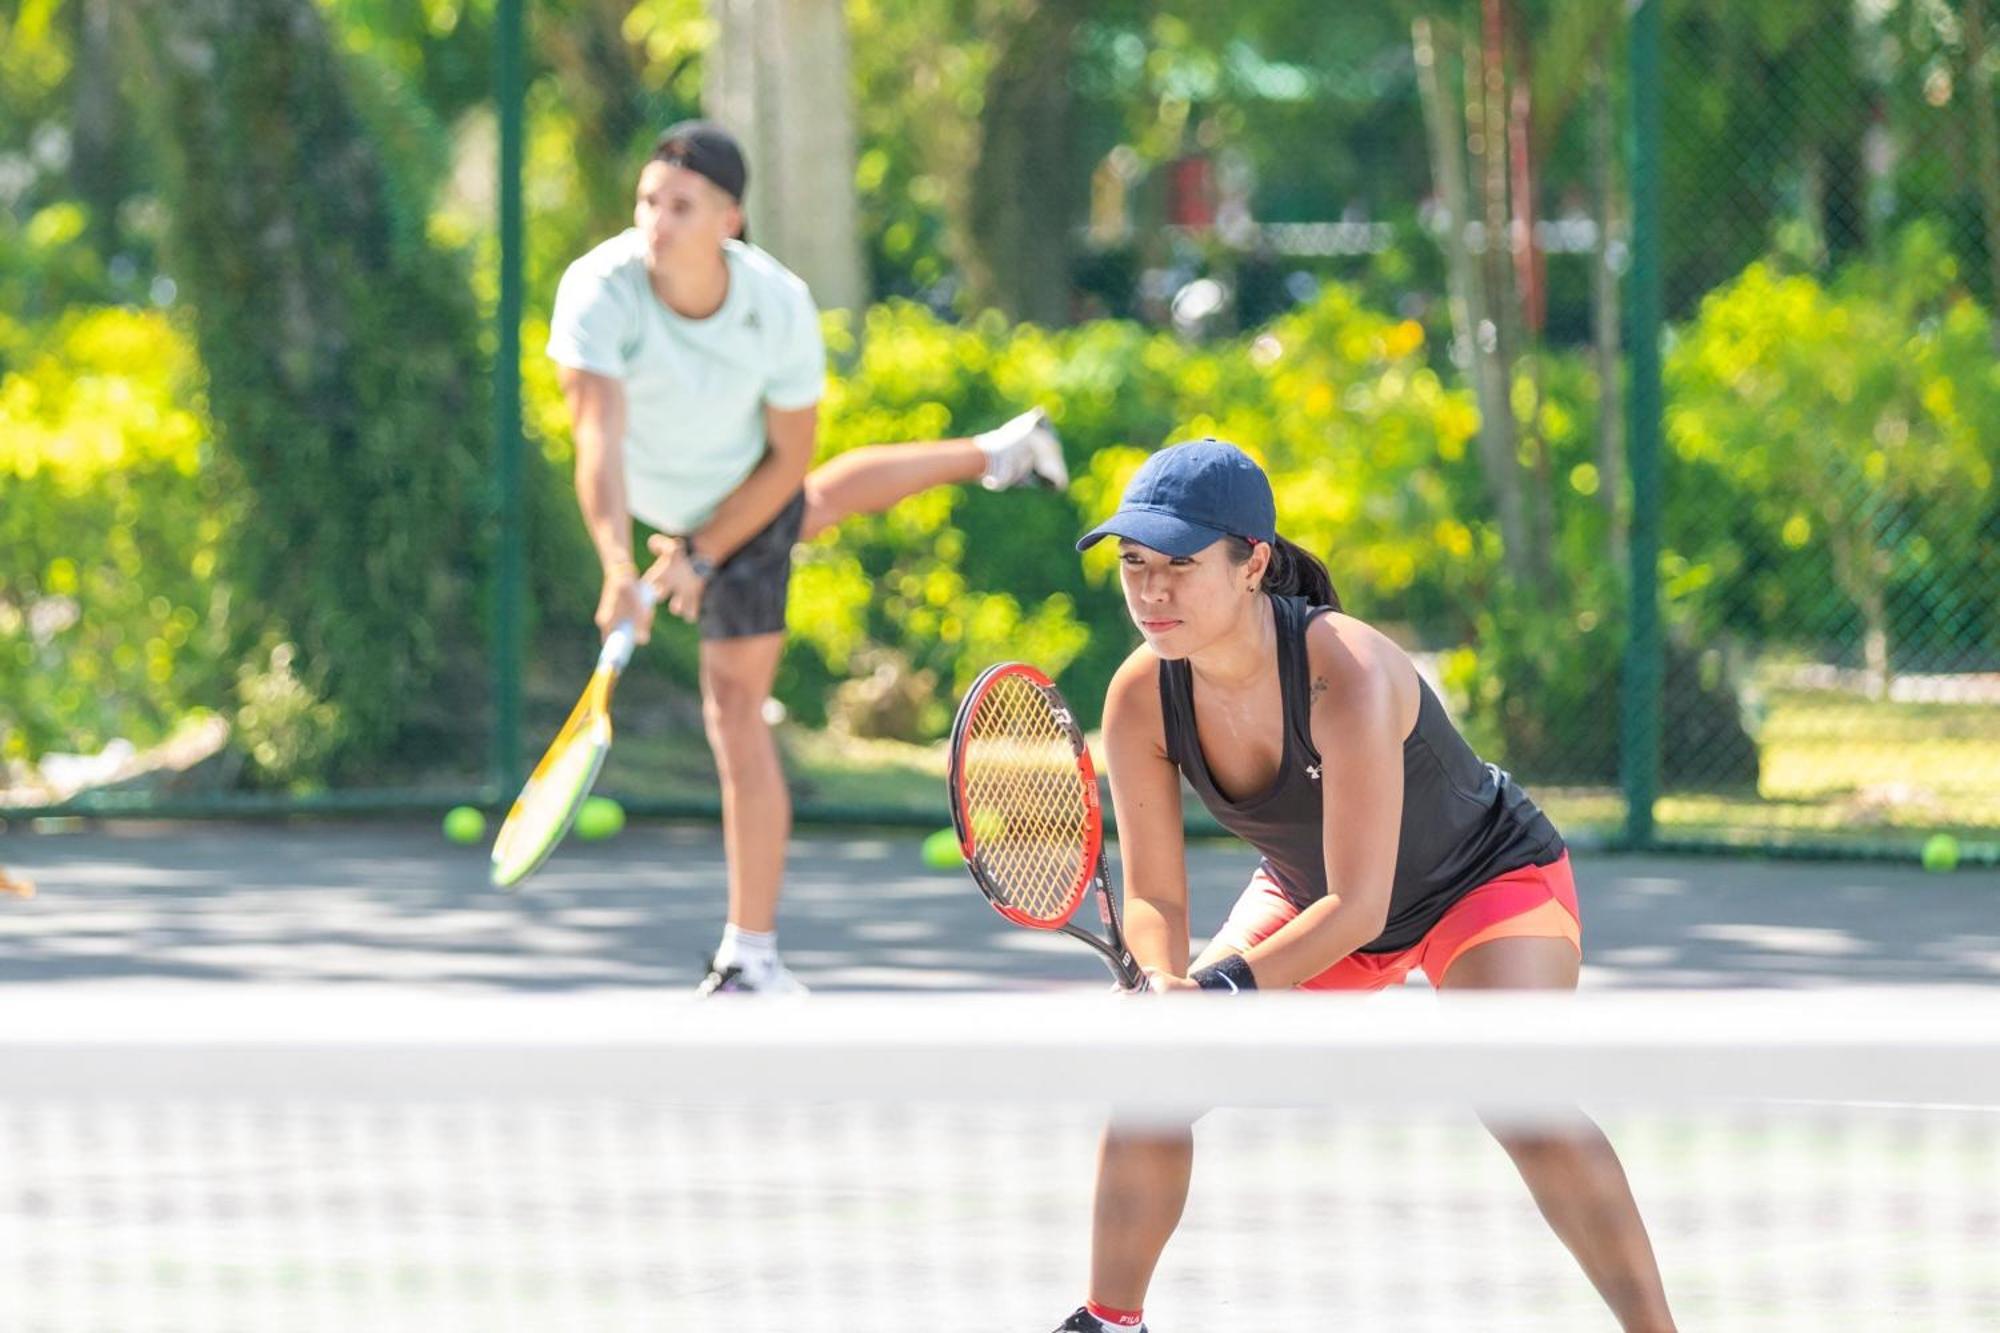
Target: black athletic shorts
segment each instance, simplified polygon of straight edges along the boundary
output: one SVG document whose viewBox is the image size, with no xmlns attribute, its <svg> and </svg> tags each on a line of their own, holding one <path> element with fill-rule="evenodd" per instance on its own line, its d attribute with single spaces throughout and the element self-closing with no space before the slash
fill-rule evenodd
<svg viewBox="0 0 2000 1333">
<path fill-rule="evenodd" d="M 793 549 L 801 533 L 806 495 L 801 489 L 763 529 L 718 566 L 705 587 L 698 623 L 701 639 L 726 639 L 781 632 L 786 628 L 786 611 Z"/>
</svg>

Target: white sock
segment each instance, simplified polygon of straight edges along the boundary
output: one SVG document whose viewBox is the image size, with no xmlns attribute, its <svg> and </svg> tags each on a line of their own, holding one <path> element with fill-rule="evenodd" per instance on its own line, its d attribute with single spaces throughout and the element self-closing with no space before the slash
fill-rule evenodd
<svg viewBox="0 0 2000 1333">
<path fill-rule="evenodd" d="M 732 965 L 740 967 L 746 972 L 765 972 L 776 965 L 776 931 L 762 932 L 745 930 L 733 924 L 726 924 L 721 941 L 715 953 L 713 965 L 717 971 L 725 970 Z"/>
</svg>

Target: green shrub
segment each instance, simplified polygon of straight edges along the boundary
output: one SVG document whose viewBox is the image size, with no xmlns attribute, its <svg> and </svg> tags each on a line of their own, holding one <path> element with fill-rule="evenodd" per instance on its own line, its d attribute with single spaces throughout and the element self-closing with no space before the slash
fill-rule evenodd
<svg viewBox="0 0 2000 1333">
<path fill-rule="evenodd" d="M 2000 404 L 1991 319 L 1966 293 L 1956 260 L 1931 229 L 1918 224 L 1902 234 L 1883 259 L 1850 264 L 1830 282 L 1761 262 L 1705 298 L 1698 318 L 1675 343 L 1667 362 L 1667 435 L 1672 463 L 1663 572 L 1673 614 L 1700 640 L 1726 632 L 1823 656 L 1856 654 L 1873 669 L 1899 662 L 1951 662 L 1977 644 L 1989 658 L 2000 649 L 1991 543 L 1978 534 L 2000 513 L 1994 483 Z"/>
<path fill-rule="evenodd" d="M 163 315 L 119 309 L 75 310 L 32 341 L 36 349 L 0 380 L 0 670 L 0 757 L 28 761 L 49 750 L 93 751 L 119 735 L 142 745 L 161 737 L 191 710 L 221 703 L 228 673 L 226 655 L 231 598 L 215 577 L 221 542 L 240 514 L 236 490 L 207 444 L 191 344 Z M 26 332 L 16 325 L 4 332 L 9 343 Z"/>
<path fill-rule="evenodd" d="M 1544 352 L 1521 367 L 1512 395 L 1524 440 L 1531 430 L 1547 450 L 1553 586 L 1545 602 L 1534 590 L 1513 586 L 1502 574 L 1497 526 L 1480 525 L 1485 559 L 1472 561 L 1466 576 L 1443 589 L 1448 600 L 1469 622 L 1461 633 L 1435 639 L 1459 645 L 1445 655 L 1442 672 L 1460 722 L 1481 754 L 1536 782 L 1597 785 L 1617 781 L 1620 664 L 1624 644 L 1622 552 L 1614 552 L 1598 457 L 1597 420 L 1598 382 L 1592 363 L 1581 354 Z M 1489 511 L 1483 487 L 1452 497 L 1459 512 L 1484 515 Z M 1523 487 L 1536 485 L 1533 469 L 1522 470 Z"/>
<path fill-rule="evenodd" d="M 1622 582 L 1604 569 L 1575 575 L 1573 599 L 1554 609 L 1536 608 L 1513 596 L 1480 613 L 1472 644 L 1444 655 L 1444 681 L 1462 707 L 1460 722 L 1480 753 L 1538 784 L 1612 786 L 1619 782 L 1626 615 L 1619 599 Z M 1670 631 L 1663 648 L 1661 779 L 1668 787 L 1755 790 L 1760 772 L 1760 756 L 1722 652 L 1711 646 L 1695 648 Z"/>
<path fill-rule="evenodd" d="M 1627 589 L 1624 550 L 1615 549 L 1600 467 L 1596 417 L 1599 395 L 1594 365 L 1581 354 L 1546 354 L 1516 383 L 1515 404 L 1548 448 L 1554 588 L 1546 601 L 1499 578 L 1463 589 L 1472 624 L 1462 646 L 1446 655 L 1444 673 L 1470 737 L 1483 754 L 1538 784 L 1605 786 L 1619 783 Z M 1753 788 L 1758 778 L 1759 757 L 1722 652 L 1694 633 L 1690 605 L 1669 598 L 1661 667 L 1663 698 L 1661 777 L 1668 786 Z"/>
<path fill-rule="evenodd" d="M 898 711 L 918 738 L 937 736 L 948 724 L 952 699 L 984 665 L 1013 656 L 1057 672 L 1086 720 L 1095 718 L 1108 677 L 1135 643 L 1106 550 L 1079 559 L 1073 539 L 1111 508 L 1138 460 L 1164 442 L 1212 433 L 1236 440 L 1267 464 L 1279 497 L 1281 529 L 1323 555 L 1360 613 L 1421 622 L 1439 634 L 1463 634 L 1469 595 L 1490 580 L 1498 542 L 1484 521 L 1465 518 L 1480 485 L 1467 451 L 1478 421 L 1468 393 L 1448 386 L 1430 365 L 1424 329 L 1362 307 L 1348 290 L 1336 287 L 1255 337 L 1202 346 L 1112 320 L 1055 332 L 989 318 L 949 325 L 917 306 L 891 302 L 868 311 L 859 332 L 838 321 L 828 325 L 837 372 L 822 408 L 822 459 L 865 444 L 964 436 L 1038 402 L 1048 407 L 1065 439 L 1076 480 L 1067 497 L 1026 489 L 993 495 L 975 486 L 941 489 L 907 500 L 884 515 L 853 518 L 800 553 L 791 610 L 794 641 L 779 675 L 779 696 L 802 722 L 824 720 L 830 688 L 854 671 L 857 654 L 938 683 L 930 708 Z M 534 501 L 536 600 L 551 624 L 586 625 L 597 581 L 570 492 L 567 424 L 552 373 L 530 366 L 531 417 L 545 462 Z M 694 679 L 690 636 L 665 634 L 665 660 L 683 681 Z"/>
<path fill-rule="evenodd" d="M 1268 466 L 1284 532 L 1325 556 L 1351 610 L 1447 652 L 1444 677 L 1477 745 L 1530 778 L 1599 783 L 1614 779 L 1625 594 L 1596 464 L 1594 371 L 1582 356 L 1545 355 L 1516 404 L 1549 447 L 1557 591 L 1542 605 L 1506 585 L 1472 441 L 1479 421 L 1469 394 L 1436 368 L 1424 328 L 1365 308 L 1348 289 L 1329 287 L 1316 302 L 1243 339 L 1199 346 L 1118 321 L 1052 331 L 985 318 L 959 326 L 898 302 L 828 326 L 836 367 L 822 411 L 822 459 L 864 444 L 965 435 L 1039 401 L 1056 417 L 1076 476 L 1070 493 L 944 488 L 843 525 L 801 551 L 779 696 L 802 723 L 825 724 L 833 707 L 853 729 L 937 737 L 960 690 L 992 660 L 1026 657 L 1056 672 L 1089 722 L 1106 680 L 1134 643 L 1107 551 L 1077 557 L 1073 537 L 1111 509 L 1138 461 L 1163 442 L 1212 432 L 1239 441 Z M 1754 783 L 1758 765 L 1727 668 L 1731 646 L 1836 636 L 1854 613 L 1833 572 L 1835 531 L 1813 489 L 1832 479 L 1878 479 L 1874 527 L 1889 591 L 1970 608 L 1941 625 L 1958 636 L 1991 635 L 1989 545 L 1972 539 L 1993 511 L 1991 438 L 2000 437 L 1987 318 L 1956 291 L 1948 264 L 1914 233 L 1889 268 L 1863 267 L 1828 285 L 1759 268 L 1714 298 L 1669 356 L 1674 477 L 1665 556 L 1668 781 Z M 242 492 L 206 439 L 189 344 L 162 316 L 98 310 L 73 316 L 45 337 L 0 325 L 0 344 L 24 360 L 0 385 L 0 469 L 10 500 L 0 513 L 0 674 L 10 755 L 156 736 L 189 708 L 236 705 L 239 737 L 268 779 L 290 785 L 321 775 L 346 739 L 347 716 L 307 675 L 303 645 L 245 617 L 254 588 L 219 589 L 218 552 Z M 566 416 L 536 328 L 526 330 L 533 667 L 567 682 L 590 653 L 597 570 L 575 509 Z M 669 626 L 650 652 L 671 678 L 694 685 L 694 636 Z M 224 648 L 232 630 L 245 654 L 241 669 Z"/>
</svg>

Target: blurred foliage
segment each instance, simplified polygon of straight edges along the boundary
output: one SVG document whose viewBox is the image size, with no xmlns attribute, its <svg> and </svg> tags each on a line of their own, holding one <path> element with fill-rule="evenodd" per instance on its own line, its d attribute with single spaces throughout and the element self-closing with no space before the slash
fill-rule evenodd
<svg viewBox="0 0 2000 1333">
<path fill-rule="evenodd" d="M 1375 217 L 1410 210 L 1430 190 L 1409 46 L 1410 4 L 1317 8 L 1266 0 L 1229 7 L 1201 4 L 1098 5 L 1080 37 L 1076 79 L 1086 111 L 1086 165 L 1119 144 L 1129 145 L 1146 173 L 1166 166 L 1190 151 L 1219 150 L 1240 155 L 1257 185 L 1257 218 L 1276 221 L 1320 221 L 1334 215 L 1333 203 L 1356 205 Z M 1145 223 L 1157 223 L 1160 200 L 1154 196 Z"/>
<path fill-rule="evenodd" d="M 1200 346 L 1111 320 L 1057 332 L 985 319 L 960 326 L 899 302 L 872 309 L 861 328 L 829 322 L 840 371 L 829 385 L 822 457 L 872 442 L 964 435 L 1039 400 L 1053 411 L 1078 477 L 1069 496 L 952 487 L 915 498 L 880 516 L 852 520 L 802 551 L 795 577 L 792 643 L 778 692 L 800 722 L 825 723 L 842 680 L 882 672 L 937 682 L 928 706 L 901 711 L 906 739 L 940 735 L 951 698 L 992 659 L 1022 656 L 1054 669 L 1090 718 L 1111 672 L 1134 643 L 1107 556 L 1074 554 L 1073 536 L 1112 508 L 1131 470 L 1158 443 L 1211 432 L 1239 441 L 1270 468 L 1287 534 L 1326 556 L 1349 607 L 1417 644 L 1458 644 L 1440 663 L 1469 729 L 1495 757 L 1556 779 L 1602 781 L 1616 770 L 1612 734 L 1600 722 L 1616 704 L 1622 592 L 1596 493 L 1592 373 L 1584 358 L 1544 357 L 1537 401 L 1524 381 L 1516 399 L 1535 414 L 1556 460 L 1560 606 L 1537 608 L 1505 584 L 1470 449 L 1478 421 L 1468 393 L 1437 374 L 1424 328 L 1367 308 L 1347 289 L 1329 286 L 1317 301 L 1250 337 Z M 1758 522 L 1724 530 L 1670 515 L 1669 530 L 1701 541 L 1674 545 L 1666 567 L 1696 571 L 1671 582 L 1669 689 L 1727 733 L 1736 704 L 1709 648 L 1721 630 L 1773 643 L 1787 624 L 1852 624 L 1852 605 L 1826 609 L 1833 556 L 1813 490 L 1832 474 L 1828 444 L 1845 445 L 1865 475 L 1886 413 L 1948 444 L 1921 448 L 1927 466 L 1959 465 L 1922 488 L 1957 497 L 1906 533 L 1904 578 L 1921 578 L 1932 600 L 1970 603 L 1989 570 L 1935 563 L 1952 552 L 1990 560 L 1990 544 L 1946 541 L 1988 504 L 1991 400 L 1943 399 L 1937 385 L 1993 378 L 1958 364 L 1991 354 L 1985 315 L 1948 287 L 1949 259 L 1914 233 L 1892 269 L 1857 268 L 1832 289 L 1759 266 L 1721 294 L 1674 346 L 1676 465 L 1699 470 L 1704 513 L 1735 495 Z M 566 420 L 552 372 L 529 357 L 530 432 L 539 444 L 529 503 L 533 603 L 550 642 L 585 644 L 593 559 L 574 517 Z M 189 527 L 219 484 L 192 452 L 203 433 L 184 378 L 150 376 L 116 392 L 165 409 L 184 448 L 176 471 L 119 473 L 119 484 L 161 497 L 145 512 L 207 534 L 202 570 L 213 568 L 221 524 Z M 125 349 L 131 366 L 191 364 L 162 318 L 107 312 L 164 342 Z M 212 635 L 203 670 L 176 673 L 167 707 L 217 700 L 223 657 Z M 693 683 L 693 636 L 668 629 L 654 651 L 675 677 Z M 1716 594 L 1745 565 L 1778 582 L 1769 596 L 1732 603 Z M 271 643 L 246 657 L 267 713 L 290 695 L 272 685 Z M 16 375 L 4 402 L 60 403 L 66 394 Z M 78 333 L 39 360 L 38 378 L 83 362 Z M 305 755 L 327 727 L 298 702 L 305 732 L 282 742 Z M 138 450 L 148 436 L 115 418 L 104 426 Z M 66 519 L 11 528 L 16 535 L 78 530 Z M 1716 364 L 1750 367 L 1752 374 L 1703 379 Z M 1821 431 L 1842 404 L 1856 426 Z M 24 744 L 53 744 L 58 730 L 42 726 Z M 1669 776 L 1683 774 L 1670 737 Z"/>
<path fill-rule="evenodd" d="M 54 319 L 71 306 L 104 296 L 104 272 L 95 252 L 80 242 L 89 223 L 85 209 L 74 199 L 47 204 L 21 220 L 12 212 L 0 211 L 0 309 L 17 321 L 0 341 L 0 369 L 11 365 L 18 350 L 31 343 L 26 334 L 27 323 Z"/>
<path fill-rule="evenodd" d="M 31 322 L 55 318 L 70 302 L 105 299 L 102 259 L 87 246 L 78 244 L 90 224 L 86 207 L 66 186 L 70 139 L 63 97 L 73 68 L 73 52 L 57 4 L 42 0 L 38 3 L 0 4 L 0 310 L 14 321 Z"/>
<path fill-rule="evenodd" d="M 949 300 L 955 289 L 954 274 L 963 264 L 964 191 L 980 149 L 978 124 L 995 52 L 988 33 L 1023 7 L 1019 0 L 850 0 L 847 6 L 858 140 L 857 185 L 859 221 L 877 294 L 884 297 L 935 294 Z"/>
<path fill-rule="evenodd" d="M 2000 507 L 1994 472 L 2000 457 L 2000 384 L 1991 316 L 1968 295 L 1958 262 L 1932 227 L 1906 229 L 1885 259 L 1852 262 L 1829 282 L 1778 261 L 1758 263 L 1709 296 L 1668 357 L 1668 440 L 1679 475 L 1671 488 L 1663 571 L 1670 612 L 1698 640 L 1726 632 L 1829 660 L 1861 658 L 1870 670 L 1948 668 L 1979 644 L 2000 653 L 1994 596 L 2000 585 L 1991 536 Z"/>
<path fill-rule="evenodd" d="M 660 132 L 673 123 L 699 114 L 702 60 L 714 34 L 703 0 L 556 0 L 532 8 L 529 41 L 533 64 L 527 96 L 527 137 L 524 185 L 527 216 L 526 286 L 531 304 L 545 309 L 565 266 L 588 248 L 631 224 L 636 179 Z M 491 138 L 475 137 L 468 146 L 491 149 Z"/>
<path fill-rule="evenodd" d="M 261 782 L 302 793 L 317 788 L 329 768 L 336 764 L 345 729 L 342 710 L 324 698 L 298 674 L 296 646 L 268 637 L 237 669 L 232 745 L 252 765 Z"/>
<path fill-rule="evenodd" d="M 1535 777 L 1601 784 L 1613 775 L 1625 579 L 1586 340 L 1599 325 L 1581 252 L 1550 255 L 1547 336 L 1522 345 L 1501 395 L 1522 427 L 1521 470 L 1552 532 L 1548 587 L 1511 583 L 1476 450 L 1478 412 L 1443 326 L 1444 271 L 1408 33 L 1420 13 L 1475 51 L 1486 6 L 1457 0 L 1327 9 L 1287 2 L 1091 4 L 1061 52 L 1074 101 L 1063 156 L 1021 184 L 1068 239 L 1080 183 L 1119 153 L 1133 232 L 1094 257 L 1086 308 L 1160 319 L 1176 284 L 1206 273 L 1237 283 L 1238 308 L 1191 341 L 1114 319 L 1049 330 L 976 314 L 967 215 L 1001 63 L 1049 0 L 847 0 L 860 148 L 856 186 L 878 294 L 906 297 L 837 324 L 821 451 L 969 433 L 1042 401 L 1062 428 L 1077 481 L 1070 494 L 944 490 L 844 526 L 801 553 L 780 694 L 799 721 L 924 738 L 940 734 L 950 696 L 991 659 L 1021 655 L 1057 670 L 1087 715 L 1133 641 L 1105 557 L 1069 549 L 1151 447 L 1207 431 L 1237 439 L 1271 467 L 1287 533 L 1326 555 L 1350 607 L 1440 657 L 1462 719 L 1485 751 Z M 482 753 L 487 319 L 494 303 L 493 0 L 0 0 L 0 747 L 9 758 L 155 736 L 191 708 L 230 709 L 254 774 L 293 787 Z M 1892 671 L 1990 671 L 2000 652 L 2000 509 L 1992 257 L 2000 216 L 1989 112 L 1996 64 L 1964 0 L 1753 5 L 1668 0 L 1667 31 L 1668 476 L 1664 556 L 1668 780 L 1771 786 L 1771 718 L 1798 705 L 1790 663 L 1858 668 L 1876 692 Z M 698 111 L 712 20 L 703 0 L 536 0 L 528 46 L 527 293 L 544 309 L 564 265 L 628 219 L 632 179 L 660 127 Z M 1608 71 L 1607 118 L 1624 96 L 1617 4 L 1509 0 L 1509 87 L 1522 87 L 1537 217 L 1602 221 L 1585 128 L 1589 70 Z M 530 435 L 531 679 L 567 680 L 589 649 L 593 569 L 570 487 L 567 424 L 532 316 L 524 337 Z M 1250 182 L 1256 220 L 1389 223 L 1389 250 L 1311 258 L 1237 255 L 1225 239 L 1165 233 L 1170 177 L 1191 156 Z M 651 654 L 691 685 L 693 635 L 663 632 Z"/>
<path fill-rule="evenodd" d="M 0 646 L 0 760 L 26 760 L 50 750 L 92 752 L 118 736 L 142 745 L 163 738 L 187 713 L 220 705 L 229 670 L 227 629 L 232 595 L 215 576 L 226 533 L 242 518 L 241 498 L 226 462 L 211 449 L 199 393 L 199 371 L 191 344 L 163 315 L 115 309 L 76 309 L 39 333 L 28 351 L 22 327 L 0 318 L 12 368 L 0 376 Z"/>
<path fill-rule="evenodd" d="M 1115 320 L 1054 331 L 984 317 L 968 325 L 949 323 L 910 303 L 876 306 L 859 329 L 830 321 L 829 340 L 840 365 L 823 406 L 822 458 L 869 443 L 952 437 L 988 427 L 1034 402 L 1045 404 L 1063 435 L 1076 479 L 1068 497 L 1025 489 L 994 495 L 974 486 L 933 490 L 878 516 L 852 519 L 803 550 L 794 577 L 791 645 L 778 694 L 801 722 L 824 721 L 831 687 L 886 649 L 902 671 L 933 674 L 939 694 L 916 721 L 917 736 L 938 736 L 948 724 L 949 702 L 985 664 L 1022 656 L 1060 674 L 1081 712 L 1094 719 L 1111 672 L 1135 643 L 1106 551 L 1077 557 L 1075 535 L 1108 512 L 1143 454 L 1170 440 L 1213 433 L 1241 442 L 1271 469 L 1286 533 L 1328 556 L 1336 579 L 1362 613 L 1418 625 L 1427 636 L 1464 633 L 1464 610 L 1492 581 L 1497 540 L 1477 512 L 1478 477 L 1466 455 L 1477 421 L 1469 399 L 1432 369 L 1422 326 L 1364 308 L 1346 288 L 1330 287 L 1317 302 L 1253 337 L 1199 346 Z M 530 412 L 546 465 L 530 509 L 537 550 L 536 601 L 548 610 L 586 607 L 577 589 L 595 586 L 592 560 L 574 519 L 566 422 L 552 373 L 530 365 Z M 671 669 L 692 681 L 693 652 L 661 634 Z"/>
<path fill-rule="evenodd" d="M 487 425 L 487 375 L 472 355 L 482 332 L 461 254 L 431 243 L 426 225 L 427 182 L 397 174 L 435 160 L 414 105 L 341 57 L 310 0 L 239 0 L 195 10 L 150 0 L 131 15 L 150 61 L 147 107 L 164 164 L 171 257 L 191 300 L 215 441 L 248 495 L 227 536 L 221 568 L 241 606 L 232 626 L 241 645 L 292 644 L 295 678 L 338 722 L 318 769 L 328 779 L 378 767 L 389 756 L 420 764 L 455 733 L 480 729 L 469 691 L 440 689 L 454 674 L 481 681 L 477 601 L 483 553 L 476 539 Z"/>
<path fill-rule="evenodd" d="M 1699 299 L 1772 250 L 1826 274 L 1854 260 L 1880 259 L 1891 237 L 1914 221 L 1926 221 L 1962 264 L 1961 280 L 1984 304 L 1992 304 L 1997 199 L 1982 205 L 1982 190 L 2000 190 L 1988 159 L 1980 103 L 1991 109 L 1996 69 L 1987 0 L 1870 0 L 1866 4 L 1806 3 L 1744 5 L 1722 0 L 1673 0 L 1666 35 L 1664 206 L 1666 288 L 1673 318 L 1691 315 Z"/>
<path fill-rule="evenodd" d="M 1996 464 L 2000 459 L 2000 393 L 1991 317 L 1969 296 L 1959 262 L 1932 228 L 1918 224 L 1900 234 L 1881 259 L 1854 259 L 1827 280 L 1783 257 L 1757 262 L 1704 300 L 1694 321 L 1671 337 L 1666 368 L 1669 475 L 1660 571 L 1666 624 L 1663 775 L 1670 785 L 1756 786 L 1763 724 L 1751 669 L 1772 656 L 1851 666 L 1878 698 L 1891 671 L 1962 670 L 1999 654 Z M 1550 781 L 1605 782 L 1617 775 L 1616 734 L 1601 721 L 1617 713 L 1623 631 L 1623 580 L 1601 555 L 1605 517 L 1598 507 L 1572 503 L 1558 511 L 1558 605 L 1539 608 L 1508 592 L 1479 609 L 1470 645 L 1446 656 L 1446 671 L 1480 740 L 1496 755 Z M 1569 427 L 1549 431 L 1564 501 L 1595 491 L 1595 464 Z M 1549 411 L 1587 410 L 1595 400 L 1582 362 L 1553 360 Z"/>
</svg>

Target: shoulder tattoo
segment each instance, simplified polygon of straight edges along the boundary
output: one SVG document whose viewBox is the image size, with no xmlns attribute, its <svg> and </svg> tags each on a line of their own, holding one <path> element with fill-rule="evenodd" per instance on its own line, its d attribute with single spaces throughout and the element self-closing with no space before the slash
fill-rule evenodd
<svg viewBox="0 0 2000 1333">
<path fill-rule="evenodd" d="M 1315 676 L 1309 688 L 1309 705 L 1316 705 L 1328 689 L 1328 680 L 1323 676 Z"/>
</svg>

